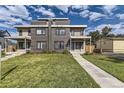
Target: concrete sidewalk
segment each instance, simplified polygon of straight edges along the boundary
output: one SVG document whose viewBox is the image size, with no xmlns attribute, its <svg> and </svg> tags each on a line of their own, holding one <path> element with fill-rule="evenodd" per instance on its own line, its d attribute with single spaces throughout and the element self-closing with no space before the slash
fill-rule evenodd
<svg viewBox="0 0 124 93">
<path fill-rule="evenodd" d="M 9 59 L 9 58 L 13 58 L 14 57 L 19 56 L 26 53 L 27 52 L 21 51 L 22 52 L 18 51 L 17 52 L 13 52 L 2 58 L 1 57 L 1 61 L 5 61 Z"/>
<path fill-rule="evenodd" d="M 83 58 L 79 53 L 75 52 L 71 52 L 71 53 L 76 61 L 80 64 L 82 68 L 86 70 L 88 73 L 97 83 L 98 85 L 99 83 L 100 87 L 105 88 L 124 88 L 124 83 L 119 80 L 106 72 L 101 69 L 88 61 Z"/>
</svg>

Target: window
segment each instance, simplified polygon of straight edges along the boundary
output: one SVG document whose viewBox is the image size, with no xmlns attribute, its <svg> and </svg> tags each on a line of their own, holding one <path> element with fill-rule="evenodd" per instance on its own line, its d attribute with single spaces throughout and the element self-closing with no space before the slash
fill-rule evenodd
<svg viewBox="0 0 124 93">
<path fill-rule="evenodd" d="M 46 35 L 46 30 L 42 28 L 43 29 L 37 29 L 37 35 Z"/>
<path fill-rule="evenodd" d="M 64 49 L 64 41 L 55 41 L 54 44 L 55 49 Z"/>
<path fill-rule="evenodd" d="M 31 35 L 31 30 L 28 30 L 28 35 Z"/>
<path fill-rule="evenodd" d="M 65 34 L 65 29 L 56 29 L 56 35 L 65 35 L 66 33 Z"/>
<path fill-rule="evenodd" d="M 37 48 L 40 49 L 45 49 L 46 47 L 46 42 L 44 41 L 38 41 L 37 44 Z"/>
<path fill-rule="evenodd" d="M 19 30 L 19 36 L 22 36 L 22 30 Z"/>
<path fill-rule="evenodd" d="M 84 31 L 82 31 L 81 30 L 80 35 L 84 35 Z"/>
<path fill-rule="evenodd" d="M 74 31 L 71 31 L 71 36 L 74 36 Z"/>
</svg>

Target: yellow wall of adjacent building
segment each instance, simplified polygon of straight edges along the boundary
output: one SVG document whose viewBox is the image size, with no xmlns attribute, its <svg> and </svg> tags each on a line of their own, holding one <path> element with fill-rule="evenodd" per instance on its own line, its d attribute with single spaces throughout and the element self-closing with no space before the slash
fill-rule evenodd
<svg viewBox="0 0 124 93">
<path fill-rule="evenodd" d="M 124 40 L 113 40 L 113 52 L 116 53 L 124 53 Z"/>
</svg>

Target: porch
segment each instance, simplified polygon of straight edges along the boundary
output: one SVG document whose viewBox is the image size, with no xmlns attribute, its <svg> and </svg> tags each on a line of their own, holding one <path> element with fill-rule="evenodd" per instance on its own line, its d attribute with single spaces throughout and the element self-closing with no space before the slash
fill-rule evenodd
<svg viewBox="0 0 124 93">
<path fill-rule="evenodd" d="M 17 41 L 16 42 L 16 51 L 23 51 L 27 52 L 25 51 L 30 50 L 31 44 L 31 37 L 29 36 L 14 36 L 12 37 L 5 37 L 5 53 L 7 53 L 7 49 L 8 45 L 7 47 L 7 42 L 6 42 L 8 39 L 13 40 Z M 12 50 L 12 52 L 13 52 L 13 51 Z"/>
<path fill-rule="evenodd" d="M 73 52 L 79 52 L 81 54 L 86 53 L 85 49 L 86 45 L 86 41 L 87 39 L 90 40 L 90 54 L 91 52 L 91 37 L 89 36 L 71 36 L 70 39 L 70 51 Z"/>
</svg>

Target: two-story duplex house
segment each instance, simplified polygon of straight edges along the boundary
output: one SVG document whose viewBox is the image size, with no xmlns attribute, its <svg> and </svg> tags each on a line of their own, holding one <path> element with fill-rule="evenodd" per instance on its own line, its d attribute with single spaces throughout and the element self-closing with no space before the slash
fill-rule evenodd
<svg viewBox="0 0 124 93">
<path fill-rule="evenodd" d="M 72 50 L 79 51 L 83 53 L 85 53 L 85 40 L 87 39 L 91 39 L 91 37 L 85 35 L 85 27 L 86 29 L 87 25 L 70 25 L 70 20 L 67 18 L 40 18 L 36 20 L 33 20 L 31 23 L 31 25 L 18 25 L 14 27 L 16 27 L 18 32 L 18 36 L 12 37 L 6 37 L 6 39 L 14 39 L 18 41 L 18 49 L 26 49 L 24 50 L 30 49 L 31 52 L 35 52 L 52 51 L 61 52 L 67 49 L 68 50 Z"/>
</svg>

